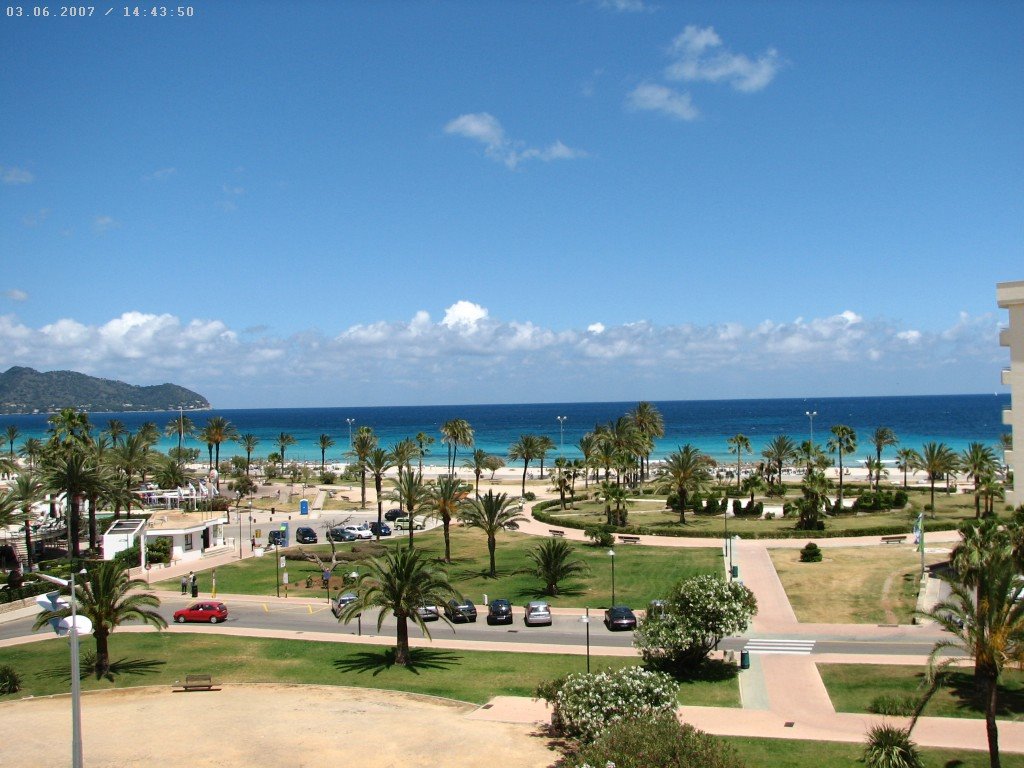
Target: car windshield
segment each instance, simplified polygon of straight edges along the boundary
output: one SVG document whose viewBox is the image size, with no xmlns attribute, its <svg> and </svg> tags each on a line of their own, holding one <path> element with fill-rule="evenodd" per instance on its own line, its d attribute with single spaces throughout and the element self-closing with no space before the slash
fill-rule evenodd
<svg viewBox="0 0 1024 768">
<path fill-rule="evenodd" d="M 627 618 L 631 616 L 632 612 L 628 607 L 613 607 L 610 611 L 610 615 L 615 618 Z"/>
</svg>

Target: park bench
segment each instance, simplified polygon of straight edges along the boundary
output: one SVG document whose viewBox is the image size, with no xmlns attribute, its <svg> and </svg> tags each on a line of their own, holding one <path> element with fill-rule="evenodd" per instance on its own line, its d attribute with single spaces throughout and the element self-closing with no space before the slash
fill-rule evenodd
<svg viewBox="0 0 1024 768">
<path fill-rule="evenodd" d="M 882 543 L 889 544 L 898 544 L 904 542 L 907 538 L 907 534 L 901 535 L 894 535 L 882 536 L 881 539 Z"/>
<path fill-rule="evenodd" d="M 553 536 L 560 537 L 564 537 L 565 533 L 564 530 L 556 529 L 549 529 L 549 533 Z"/>
<path fill-rule="evenodd" d="M 630 535 L 618 535 L 618 539 L 623 543 L 627 543 L 638 544 L 640 540 L 640 536 Z"/>
<path fill-rule="evenodd" d="M 201 690 L 213 690 L 212 676 L 208 674 L 191 674 L 186 676 L 184 684 L 180 686 L 184 691 Z"/>
</svg>

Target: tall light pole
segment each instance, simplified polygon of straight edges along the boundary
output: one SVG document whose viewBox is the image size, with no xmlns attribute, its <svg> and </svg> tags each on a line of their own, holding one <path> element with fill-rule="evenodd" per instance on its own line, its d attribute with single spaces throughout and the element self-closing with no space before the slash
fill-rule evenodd
<svg viewBox="0 0 1024 768">
<path fill-rule="evenodd" d="M 612 598 L 612 606 L 616 605 L 615 594 L 615 558 L 616 554 L 613 549 L 609 549 L 607 554 L 611 559 L 611 576 Z"/>
<path fill-rule="evenodd" d="M 560 455 L 564 457 L 564 423 L 568 417 L 565 416 L 558 416 L 556 417 L 559 422 L 560 430 Z"/>
<path fill-rule="evenodd" d="M 351 418 L 345 418 L 348 425 L 349 433 L 349 449 L 351 452 L 353 443 L 352 432 L 353 424 L 355 423 L 355 419 Z"/>
<path fill-rule="evenodd" d="M 578 620 L 585 625 L 586 633 L 587 664 L 587 673 L 589 674 L 591 670 L 590 663 L 590 638 L 589 625 L 590 621 L 589 614 L 589 607 L 585 607 L 585 615 Z"/>
<path fill-rule="evenodd" d="M 817 413 L 816 411 L 806 411 L 805 414 L 809 419 L 810 423 L 810 441 L 813 447 L 814 439 L 813 424 L 813 420 Z"/>
</svg>

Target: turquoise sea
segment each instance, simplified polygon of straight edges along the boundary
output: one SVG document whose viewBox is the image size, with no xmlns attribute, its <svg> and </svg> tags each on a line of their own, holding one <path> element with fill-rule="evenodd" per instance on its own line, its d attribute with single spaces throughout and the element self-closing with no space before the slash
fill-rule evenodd
<svg viewBox="0 0 1024 768">
<path fill-rule="evenodd" d="M 755 455 L 774 437 L 784 433 L 798 442 L 809 438 L 812 422 L 806 412 L 815 412 L 813 426 L 815 442 L 823 443 L 831 426 L 842 423 L 854 428 L 859 438 L 858 459 L 869 453 L 868 437 L 879 425 L 891 428 L 900 440 L 899 447 L 918 448 L 927 441 L 942 441 L 959 452 L 970 442 L 979 441 L 998 449 L 1001 434 L 1009 430 L 1002 423 L 1002 411 L 1011 404 L 1008 394 L 835 398 L 654 401 L 664 419 L 666 435 L 656 443 L 655 460 L 690 442 L 720 461 L 729 461 L 726 439 L 739 432 L 749 436 Z M 251 433 L 261 439 L 256 456 L 277 452 L 276 437 L 283 432 L 292 435 L 297 443 L 287 449 L 286 459 L 320 462 L 319 435 L 328 433 L 336 443 L 327 453 L 327 462 L 342 462 L 349 443 L 349 418 L 354 430 L 363 425 L 372 427 L 384 448 L 421 432 L 436 438 L 424 463 L 444 466 L 447 450 L 440 442 L 439 425 L 453 418 L 465 418 L 475 430 L 475 447 L 503 456 L 521 433 L 548 434 L 557 447 L 550 457 L 558 456 L 560 442 L 568 458 L 580 458 L 576 443 L 597 424 L 611 422 L 636 406 L 636 402 L 581 403 L 326 408 L 220 409 L 188 413 L 198 429 L 214 414 L 231 422 L 240 434 Z M 89 418 L 96 429 L 104 429 L 110 419 L 120 419 L 130 431 L 149 420 L 162 428 L 177 415 L 171 412 L 133 413 L 92 413 Z M 21 431 L 15 447 L 28 437 L 46 437 L 46 415 L 10 415 L 0 417 L 0 428 L 13 423 Z M 229 444 L 221 447 L 221 459 L 241 452 Z M 176 439 L 165 438 L 158 447 L 164 451 L 176 445 Z M 186 445 L 201 448 L 201 457 L 206 458 L 206 446 L 190 439 Z M 893 458 L 896 449 L 890 447 L 882 458 Z M 558 416 L 565 416 L 561 431 Z M 459 449 L 460 462 L 467 449 Z"/>
</svg>

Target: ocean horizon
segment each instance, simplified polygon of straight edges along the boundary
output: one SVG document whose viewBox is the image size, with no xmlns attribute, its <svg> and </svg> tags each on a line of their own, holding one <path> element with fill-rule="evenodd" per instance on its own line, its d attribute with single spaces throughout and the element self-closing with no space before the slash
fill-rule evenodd
<svg viewBox="0 0 1024 768">
<path fill-rule="evenodd" d="M 874 452 L 867 440 L 877 427 L 890 427 L 901 442 L 882 454 L 891 460 L 899 447 L 919 448 L 928 441 L 944 442 L 958 453 L 975 440 L 993 447 L 1001 457 L 1002 411 L 1010 405 L 1010 393 L 859 397 L 652 401 L 665 421 L 665 436 L 657 440 L 652 458 L 659 460 L 688 442 L 724 464 L 734 460 L 725 441 L 739 432 L 751 439 L 751 460 L 777 435 L 787 435 L 797 442 L 811 438 L 823 445 L 833 424 L 846 424 L 856 431 L 859 445 L 852 457 L 854 462 Z M 474 430 L 474 447 L 458 449 L 458 464 L 476 448 L 507 458 L 508 447 L 522 434 L 543 434 L 551 438 L 556 448 L 547 455 L 549 463 L 559 456 L 582 458 L 576 444 L 585 433 L 634 409 L 638 401 L 608 402 L 304 408 L 218 409 L 185 412 L 199 430 L 211 416 L 223 416 L 242 434 L 253 433 L 260 441 L 253 457 L 262 458 L 279 449 L 275 441 L 280 433 L 290 433 L 297 442 L 286 449 L 286 461 L 317 462 L 321 459 L 319 436 L 327 433 L 336 443 L 326 454 L 328 464 L 344 463 L 350 433 L 365 425 L 373 429 L 385 449 L 422 432 L 435 438 L 423 464 L 443 467 L 448 456 L 438 428 L 452 418 L 465 418 Z M 104 430 L 111 419 L 118 419 L 131 431 L 152 420 L 161 430 L 177 417 L 174 411 L 151 412 L 93 412 L 88 415 L 95 431 Z M 20 432 L 15 448 L 30 436 L 45 439 L 48 414 L 19 414 L 0 417 L 0 425 L 15 425 Z M 237 443 L 225 443 L 220 448 L 221 460 L 244 454 Z M 200 459 L 207 459 L 206 445 L 188 437 L 186 447 L 200 448 Z M 163 437 L 157 446 L 162 452 L 176 446 L 178 439 Z"/>
</svg>

